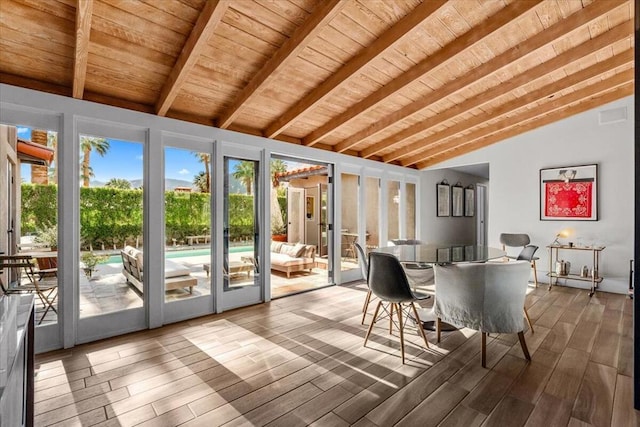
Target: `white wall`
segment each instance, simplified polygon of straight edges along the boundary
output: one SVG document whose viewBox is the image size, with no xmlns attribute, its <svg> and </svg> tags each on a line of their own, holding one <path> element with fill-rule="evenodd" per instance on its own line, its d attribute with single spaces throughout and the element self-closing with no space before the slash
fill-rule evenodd
<svg viewBox="0 0 640 427">
<path fill-rule="evenodd" d="M 436 212 L 436 185 L 446 179 L 451 187 L 459 181 L 464 188 L 471 184 L 486 182 L 481 178 L 451 170 L 444 169 L 438 170 L 424 171 L 421 180 L 422 195 L 420 212 L 421 230 L 420 239 L 426 242 L 435 242 L 469 244 L 476 242 L 475 231 L 475 217 L 437 217 Z"/>
<path fill-rule="evenodd" d="M 548 256 L 546 247 L 560 230 L 571 227 L 574 234 L 563 242 L 607 245 L 601 256 L 600 270 L 604 280 L 599 289 L 612 292 L 625 293 L 628 286 L 629 260 L 633 257 L 634 215 L 633 199 L 634 181 L 633 96 L 623 99 L 506 140 L 488 147 L 437 165 L 437 168 L 490 162 L 489 223 L 488 243 L 497 247 L 500 232 L 524 232 L 530 235 L 532 243 L 540 247 L 538 254 L 541 258 L 538 264 L 539 278 L 546 281 L 545 273 L 548 269 Z M 589 164 L 598 163 L 598 198 L 599 220 L 590 222 L 570 221 L 540 221 L 539 216 L 539 170 L 543 168 Z M 626 107 L 628 119 L 613 123 L 600 124 L 600 112 Z M 562 252 L 562 258 L 571 261 L 573 271 L 591 262 L 587 255 L 574 252 Z M 585 282 L 567 281 L 568 286 L 587 287 Z M 431 176 L 437 171 L 425 171 L 425 176 Z M 428 185 L 422 187 L 429 193 L 429 181 L 422 181 Z"/>
</svg>

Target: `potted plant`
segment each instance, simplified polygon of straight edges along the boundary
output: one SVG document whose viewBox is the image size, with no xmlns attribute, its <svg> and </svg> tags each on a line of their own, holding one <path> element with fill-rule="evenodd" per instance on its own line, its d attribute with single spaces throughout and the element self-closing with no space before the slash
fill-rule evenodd
<svg viewBox="0 0 640 427">
<path fill-rule="evenodd" d="M 36 232 L 34 239 L 35 242 L 45 245 L 51 248 L 52 252 L 57 250 L 57 242 L 58 232 L 57 227 L 50 227 L 39 229 Z"/>
<path fill-rule="evenodd" d="M 287 236 L 286 227 L 285 225 L 281 223 L 280 225 L 276 226 L 276 225 L 272 223 L 271 231 L 272 233 L 272 241 L 282 242 L 286 242 L 287 240 Z"/>
<path fill-rule="evenodd" d="M 81 260 L 84 266 L 83 269 L 87 278 L 91 278 L 92 274 L 96 269 L 96 265 L 101 262 L 107 259 L 107 255 L 97 255 L 92 251 L 90 252 L 86 252 L 81 255 Z"/>
</svg>

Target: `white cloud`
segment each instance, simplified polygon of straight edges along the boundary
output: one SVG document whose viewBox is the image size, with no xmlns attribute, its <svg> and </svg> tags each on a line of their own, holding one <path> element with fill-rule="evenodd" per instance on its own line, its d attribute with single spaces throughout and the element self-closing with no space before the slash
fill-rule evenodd
<svg viewBox="0 0 640 427">
<path fill-rule="evenodd" d="M 183 169 L 178 172 L 181 175 L 186 175 L 190 173 L 189 170 L 183 168 Z"/>
</svg>

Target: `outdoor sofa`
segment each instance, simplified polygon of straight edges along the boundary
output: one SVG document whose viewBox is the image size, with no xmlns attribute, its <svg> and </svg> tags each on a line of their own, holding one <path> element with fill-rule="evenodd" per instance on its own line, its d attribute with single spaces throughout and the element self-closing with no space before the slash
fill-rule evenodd
<svg viewBox="0 0 640 427">
<path fill-rule="evenodd" d="M 286 273 L 289 279 L 291 273 L 307 270 L 311 272 L 315 265 L 316 246 L 297 243 L 271 242 L 271 269 Z"/>
</svg>

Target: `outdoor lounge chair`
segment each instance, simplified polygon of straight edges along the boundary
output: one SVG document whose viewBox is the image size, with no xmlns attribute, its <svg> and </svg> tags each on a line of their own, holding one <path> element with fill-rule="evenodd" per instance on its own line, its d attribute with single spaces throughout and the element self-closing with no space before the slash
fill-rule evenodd
<svg viewBox="0 0 640 427">
<path fill-rule="evenodd" d="M 127 279 L 127 283 L 132 284 L 141 293 L 143 293 L 143 252 L 130 246 L 126 246 L 121 252 L 123 267 L 122 272 Z M 197 279 L 190 275 L 189 268 L 177 262 L 165 259 L 165 291 L 189 287 L 189 292 L 192 293 L 193 287 L 197 286 Z"/>
</svg>

